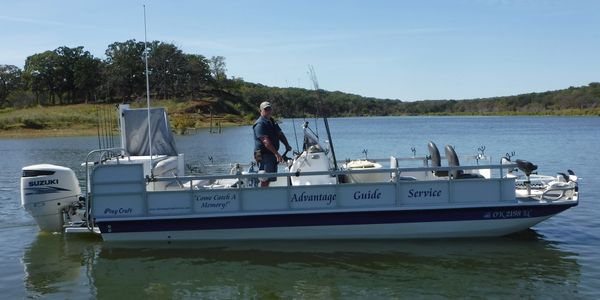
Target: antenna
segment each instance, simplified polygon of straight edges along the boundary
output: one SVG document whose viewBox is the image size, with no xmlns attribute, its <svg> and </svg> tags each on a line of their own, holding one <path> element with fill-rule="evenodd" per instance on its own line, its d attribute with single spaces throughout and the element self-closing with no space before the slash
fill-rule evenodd
<svg viewBox="0 0 600 300">
<path fill-rule="evenodd" d="M 148 140 L 150 160 L 150 167 L 153 164 L 152 159 L 152 142 L 151 137 L 152 133 L 151 128 L 151 121 L 150 116 L 151 118 L 150 107 L 150 94 L 148 64 L 148 52 L 147 41 L 146 18 L 146 8 L 143 4 L 144 16 L 144 43 L 145 69 L 146 81 L 147 103 L 147 111 L 148 133 Z M 152 166 L 151 169 L 151 176 L 152 174 Z"/>
</svg>

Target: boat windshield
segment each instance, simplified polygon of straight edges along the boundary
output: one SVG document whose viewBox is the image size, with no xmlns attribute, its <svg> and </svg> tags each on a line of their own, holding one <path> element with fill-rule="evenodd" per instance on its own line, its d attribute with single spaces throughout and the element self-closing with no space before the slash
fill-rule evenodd
<svg viewBox="0 0 600 300">
<path fill-rule="evenodd" d="M 317 136 L 307 127 L 304 128 L 304 133 L 303 150 L 311 152 L 320 152 L 325 151 L 325 149 L 319 142 L 319 140 Z"/>
</svg>

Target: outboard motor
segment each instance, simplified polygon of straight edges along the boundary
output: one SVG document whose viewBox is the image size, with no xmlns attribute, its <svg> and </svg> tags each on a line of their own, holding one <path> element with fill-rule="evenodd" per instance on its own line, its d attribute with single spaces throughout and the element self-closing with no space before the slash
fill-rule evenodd
<svg viewBox="0 0 600 300">
<path fill-rule="evenodd" d="M 81 190 L 77 179 L 74 172 L 69 168 L 48 164 L 35 165 L 27 166 L 22 169 L 21 186 L 21 204 L 32 216 L 42 231 L 51 232 L 62 232 L 63 228 L 63 212 L 75 203 L 77 203 L 81 194 Z"/>
</svg>

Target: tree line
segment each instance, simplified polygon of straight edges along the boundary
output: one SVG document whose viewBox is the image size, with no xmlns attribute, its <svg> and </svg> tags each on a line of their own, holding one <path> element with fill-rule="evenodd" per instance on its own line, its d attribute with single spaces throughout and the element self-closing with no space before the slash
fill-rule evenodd
<svg viewBox="0 0 600 300">
<path fill-rule="evenodd" d="M 251 103 L 258 103 L 259 99 L 270 99 L 275 103 L 278 113 L 286 117 L 294 117 L 310 115 L 319 115 L 343 117 L 348 116 L 378 116 L 401 115 L 595 115 L 600 116 L 600 83 L 593 82 L 586 86 L 574 87 L 560 90 L 500 97 L 463 100 L 427 100 L 408 102 L 397 100 L 369 98 L 337 91 L 331 92 L 320 90 L 318 92 L 296 88 L 276 88 L 250 83 L 244 83 L 239 94 Z"/>
<path fill-rule="evenodd" d="M 109 102 L 129 102 L 146 98 L 145 53 L 147 51 L 151 97 L 155 99 L 168 99 L 184 102 L 205 101 L 202 105 L 185 108 L 185 113 L 211 113 L 244 116 L 247 121 L 257 116 L 257 105 L 264 100 L 272 101 L 276 105 L 279 115 L 285 117 L 299 117 L 312 115 L 327 116 L 440 115 L 557 114 L 600 115 L 600 83 L 594 82 L 582 87 L 572 87 L 562 90 L 502 97 L 464 100 L 429 100 L 406 102 L 394 99 L 379 99 L 333 91 L 270 87 L 245 81 L 241 78 L 229 78 L 224 56 L 206 57 L 202 55 L 185 53 L 173 44 L 157 41 L 149 42 L 146 47 L 141 41 L 130 40 L 123 42 L 115 42 L 107 46 L 104 59 L 96 58 L 81 46 L 72 48 L 64 46 L 27 57 L 23 69 L 10 65 L 0 65 L 0 107 L 20 107 Z"/>
<path fill-rule="evenodd" d="M 124 42 L 115 42 L 109 45 L 105 52 L 106 58 L 102 59 L 95 57 L 82 46 L 72 48 L 63 46 L 27 57 L 23 69 L 13 65 L 0 65 L 0 107 L 23 107 L 35 105 L 55 105 L 96 102 L 127 102 L 146 95 L 145 62 L 145 54 L 146 48 L 143 41 L 129 40 Z M 193 97 L 200 95 L 202 90 L 216 88 L 226 77 L 225 57 L 220 56 L 206 57 L 202 55 L 184 53 L 173 44 L 156 41 L 147 44 L 148 64 L 152 95 L 163 99 Z"/>
</svg>

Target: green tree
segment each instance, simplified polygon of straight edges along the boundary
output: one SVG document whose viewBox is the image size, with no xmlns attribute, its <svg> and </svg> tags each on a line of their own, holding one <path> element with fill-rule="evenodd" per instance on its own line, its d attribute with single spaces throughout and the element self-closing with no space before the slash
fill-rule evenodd
<svg viewBox="0 0 600 300">
<path fill-rule="evenodd" d="M 81 101 L 84 97 L 88 99 L 100 83 L 101 77 L 100 75 L 101 61 L 95 58 L 81 46 L 73 48 L 62 46 L 52 51 L 47 51 L 33 55 L 27 58 L 24 71 L 24 76 L 30 89 L 35 93 L 38 104 L 41 104 L 40 100 L 40 96 L 48 97 L 50 104 L 76 103 Z"/>
<path fill-rule="evenodd" d="M 221 81 L 226 79 L 226 73 L 227 69 L 226 68 L 225 57 L 221 56 L 214 56 L 210 58 L 209 63 L 211 74 L 216 81 Z"/>
<path fill-rule="evenodd" d="M 22 71 L 17 66 L 11 65 L 0 65 L 0 107 L 5 106 L 8 95 L 17 90 L 21 90 L 23 88 Z"/>
<path fill-rule="evenodd" d="M 186 74 L 185 74 L 187 62 L 186 57 L 181 50 L 172 44 L 155 41 L 151 43 L 148 61 L 150 73 L 151 88 L 156 92 L 157 96 L 162 96 L 164 100 L 174 96 L 181 96 L 184 90 Z"/>
<path fill-rule="evenodd" d="M 133 40 L 129 40 L 125 42 L 116 42 L 109 45 L 105 53 L 107 58 L 105 59 L 107 69 L 106 72 L 109 85 L 116 95 L 124 100 L 130 100 L 134 97 L 145 93 L 145 76 L 144 53 L 144 43 Z"/>
<path fill-rule="evenodd" d="M 74 72 L 75 76 L 75 87 L 78 94 L 79 95 L 84 97 L 86 103 L 90 101 L 96 93 L 99 87 L 100 87 L 104 80 L 102 71 L 104 66 L 101 60 L 92 56 L 89 52 L 85 51 L 79 58 L 75 64 Z"/>
<path fill-rule="evenodd" d="M 70 48 L 65 46 L 61 46 L 53 51 L 57 54 L 57 58 L 54 75 L 55 77 L 57 95 L 59 99 L 59 104 L 66 103 L 72 103 L 75 96 L 75 65 L 78 59 L 82 54 L 83 50 L 82 46 L 74 48 Z M 65 94 L 67 97 L 66 101 L 63 101 Z"/>
<path fill-rule="evenodd" d="M 58 80 L 56 75 L 58 67 L 58 62 L 59 58 L 56 52 L 52 51 L 45 51 L 45 52 L 32 55 L 27 57 L 24 68 L 23 76 L 28 86 L 36 96 L 36 100 L 37 104 L 42 104 L 42 100 L 41 97 L 48 97 L 49 104 L 54 104 L 55 95 L 58 93 Z"/>
<path fill-rule="evenodd" d="M 204 56 L 200 55 L 190 54 L 186 54 L 185 56 L 187 63 L 185 66 L 185 76 L 186 92 L 190 97 L 194 98 L 198 96 L 200 91 L 213 82 L 211 75 L 209 64 L 208 60 Z"/>
</svg>

